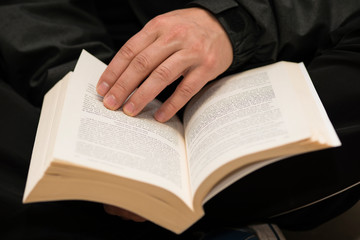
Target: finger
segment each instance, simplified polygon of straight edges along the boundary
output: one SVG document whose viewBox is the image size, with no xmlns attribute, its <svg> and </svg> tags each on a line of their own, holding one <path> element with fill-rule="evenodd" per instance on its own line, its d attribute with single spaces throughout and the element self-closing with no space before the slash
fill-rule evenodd
<svg viewBox="0 0 360 240">
<path fill-rule="evenodd" d="M 141 112 L 146 105 L 150 102 L 163 90 L 170 84 L 181 76 L 192 64 L 194 60 L 189 58 L 185 51 L 178 51 L 172 55 L 157 67 L 129 99 L 123 108 L 123 110 L 127 115 L 134 116 Z"/>
<path fill-rule="evenodd" d="M 120 49 L 109 64 L 103 73 L 98 82 L 96 87 L 97 91 L 101 96 L 105 96 L 105 95 L 124 71 L 137 54 L 147 47 L 156 40 L 157 36 L 156 32 L 150 33 L 145 29 L 136 34 L 125 43 Z"/>
<path fill-rule="evenodd" d="M 162 105 L 157 111 L 154 116 L 157 121 L 162 122 L 166 122 L 176 114 L 195 94 L 200 91 L 203 86 L 210 80 L 205 78 L 206 73 L 200 70 L 196 69 L 188 73 L 181 82 L 178 86 L 174 92 Z"/>
<path fill-rule="evenodd" d="M 134 58 L 127 67 L 104 97 L 104 104 L 107 108 L 115 110 L 120 107 L 127 98 L 156 67 L 157 66 L 171 55 L 172 53 L 177 51 L 179 47 L 179 44 L 165 44 L 161 39 L 156 41 L 149 46 L 138 54 Z"/>
</svg>

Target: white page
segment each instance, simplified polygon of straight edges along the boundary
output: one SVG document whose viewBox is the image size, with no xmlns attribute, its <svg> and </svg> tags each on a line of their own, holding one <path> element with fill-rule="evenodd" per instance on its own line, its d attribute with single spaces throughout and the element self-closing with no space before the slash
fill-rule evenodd
<svg viewBox="0 0 360 240">
<path fill-rule="evenodd" d="M 184 120 L 192 189 L 196 190 L 204 179 L 212 172 L 227 162 L 239 157 L 256 152 L 262 149 L 275 147 L 281 145 L 286 141 L 294 142 L 311 136 L 309 130 L 303 120 L 304 115 L 300 106 L 294 99 L 291 109 L 286 105 L 290 102 L 284 99 L 293 99 L 295 91 L 287 78 L 283 74 L 287 72 L 280 72 L 276 69 L 266 67 L 261 71 L 249 71 L 240 75 L 233 75 L 214 83 L 211 88 L 196 97 L 187 110 Z M 284 87 L 288 91 L 283 91 Z"/>
<path fill-rule="evenodd" d="M 95 87 L 98 80 L 104 70 L 107 66 L 83 50 L 68 87 L 67 97 L 64 106 L 64 113 L 61 120 L 57 143 L 54 154 L 57 159 L 69 161 L 75 164 L 79 164 L 125 177 L 135 179 L 157 185 L 169 190 L 189 201 L 189 187 L 184 149 L 184 142 L 180 135 L 183 130 L 179 120 L 174 118 L 165 125 L 156 121 L 153 117 L 157 102 L 153 102 L 137 118 L 126 116 L 121 110 L 113 111 L 106 109 L 103 105 L 100 97 L 96 94 Z"/>
<path fill-rule="evenodd" d="M 328 116 L 319 96 L 316 91 L 311 79 L 303 63 L 300 63 L 300 69 L 303 74 L 307 84 L 303 87 L 309 89 L 309 91 L 304 91 L 304 94 L 308 94 L 307 97 L 304 97 L 304 104 L 309 112 L 308 114 L 310 118 L 316 119 L 320 117 L 321 121 L 316 121 L 317 124 L 314 126 L 315 130 L 319 132 L 320 137 L 324 137 L 326 142 L 330 145 L 334 147 L 341 146 L 341 142 Z"/>
<path fill-rule="evenodd" d="M 42 108 L 38 126 L 30 163 L 24 195 L 24 200 L 27 198 L 33 188 L 42 177 L 43 173 L 46 168 L 48 164 L 49 154 L 53 148 L 53 146 L 51 143 L 51 137 L 55 131 L 54 132 L 54 127 L 55 118 L 57 114 L 56 108 L 59 104 L 60 91 L 62 87 L 62 82 L 58 82 L 45 96 L 44 99 L 51 99 L 54 101 L 45 102 L 42 104 Z"/>
</svg>

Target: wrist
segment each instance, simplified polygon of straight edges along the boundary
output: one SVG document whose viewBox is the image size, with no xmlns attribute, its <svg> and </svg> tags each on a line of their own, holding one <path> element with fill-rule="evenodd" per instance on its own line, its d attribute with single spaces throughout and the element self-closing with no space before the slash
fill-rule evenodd
<svg viewBox="0 0 360 240">
<path fill-rule="evenodd" d="M 246 10 L 241 7 L 236 1 L 230 0 L 216 1 L 218 0 L 197 0 L 186 5 L 189 7 L 196 7 L 205 9 L 215 17 L 226 33 L 231 43 L 233 52 L 233 60 L 231 65 L 226 72 L 232 72 L 237 71 L 253 57 L 257 48 L 257 39 L 259 34 L 259 30 L 256 23 Z"/>
</svg>

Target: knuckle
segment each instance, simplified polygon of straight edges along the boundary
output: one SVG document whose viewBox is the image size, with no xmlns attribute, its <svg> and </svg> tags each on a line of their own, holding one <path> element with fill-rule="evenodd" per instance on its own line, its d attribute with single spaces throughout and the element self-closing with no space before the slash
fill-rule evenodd
<svg viewBox="0 0 360 240">
<path fill-rule="evenodd" d="M 167 83 L 171 78 L 171 71 L 167 66 L 161 65 L 159 67 L 155 69 L 153 73 L 155 78 L 156 78 L 162 82 L 163 82 Z"/>
<path fill-rule="evenodd" d="M 159 16 L 156 16 L 146 23 L 146 24 L 143 29 L 143 30 L 146 29 L 153 31 L 154 30 L 159 29 L 164 25 L 166 21 L 165 21 L 163 16 L 161 15 L 157 15 Z"/>
<path fill-rule="evenodd" d="M 162 36 L 161 40 L 162 40 L 164 45 L 167 45 L 172 43 L 176 43 L 180 45 L 183 45 L 186 41 L 186 37 L 188 36 L 188 32 L 187 27 L 183 26 L 175 25 L 176 26 L 171 26 L 171 28 L 170 30 L 166 32 L 166 34 Z"/>
<path fill-rule="evenodd" d="M 179 90 L 179 94 L 183 97 L 185 98 L 189 98 L 193 96 L 195 94 L 195 90 L 194 89 L 191 85 L 187 84 L 184 84 L 180 86 L 178 90 Z"/>
<path fill-rule="evenodd" d="M 132 59 L 135 55 L 135 54 L 132 47 L 130 43 L 127 43 L 121 47 L 119 51 L 119 54 L 123 57 L 127 59 Z"/>
<path fill-rule="evenodd" d="M 148 70 L 150 66 L 150 63 L 148 57 L 143 54 L 140 54 L 136 56 L 133 61 L 133 67 L 134 67 L 136 71 L 140 72 L 144 72 Z"/>
<path fill-rule="evenodd" d="M 118 93 L 115 95 L 122 95 L 128 93 L 130 90 L 127 86 L 123 81 L 119 81 L 115 82 L 115 83 L 113 87 L 115 89 L 115 93 Z"/>
<path fill-rule="evenodd" d="M 153 19 L 149 21 L 149 25 L 152 27 L 160 27 L 158 26 L 162 25 L 168 21 L 164 15 L 159 15 L 153 18 Z"/>
<path fill-rule="evenodd" d="M 217 58 L 214 55 L 210 54 L 205 57 L 203 66 L 204 66 L 206 70 L 210 70 L 214 68 L 216 65 Z"/>
<path fill-rule="evenodd" d="M 178 106 L 174 101 L 169 99 L 166 103 L 166 112 L 176 112 L 178 111 L 180 107 L 178 107 Z"/>
</svg>

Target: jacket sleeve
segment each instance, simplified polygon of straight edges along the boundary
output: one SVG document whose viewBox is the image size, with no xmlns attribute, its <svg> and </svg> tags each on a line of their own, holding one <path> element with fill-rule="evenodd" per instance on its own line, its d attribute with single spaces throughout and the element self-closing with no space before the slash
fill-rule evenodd
<svg viewBox="0 0 360 240">
<path fill-rule="evenodd" d="M 280 60 L 297 61 L 309 61 L 316 51 L 322 48 L 326 48 L 331 42 L 330 33 L 354 15 L 360 15 L 360 1 L 356 0 L 349 0 L 347 1 L 339 0 L 242 0 L 194 0 L 188 6 L 195 6 L 205 8 L 214 14 L 221 23 L 228 34 L 233 45 L 234 59 L 229 71 L 234 70 L 239 70 L 248 67 L 269 63 Z"/>
</svg>

